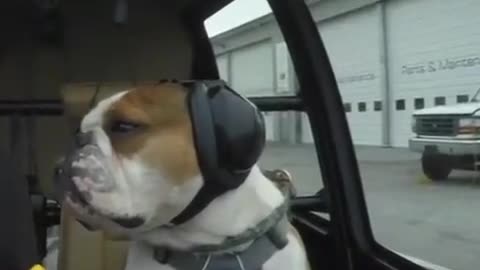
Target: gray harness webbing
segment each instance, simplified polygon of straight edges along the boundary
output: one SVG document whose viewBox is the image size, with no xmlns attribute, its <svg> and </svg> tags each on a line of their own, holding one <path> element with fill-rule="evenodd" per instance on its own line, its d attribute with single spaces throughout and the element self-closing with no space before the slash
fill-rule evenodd
<svg viewBox="0 0 480 270">
<path fill-rule="evenodd" d="M 208 245 L 196 247 L 192 250 L 186 251 L 173 250 L 166 248 L 155 248 L 154 255 L 155 260 L 162 264 L 167 264 L 179 270 L 260 270 L 265 262 L 277 251 L 285 247 L 288 243 L 287 234 L 289 223 L 286 213 L 289 204 L 285 203 L 278 208 L 267 218 L 251 229 L 235 237 L 227 239 L 220 245 Z M 231 248 L 252 242 L 245 250 L 238 252 L 222 253 L 222 251 L 231 249 Z"/>
</svg>

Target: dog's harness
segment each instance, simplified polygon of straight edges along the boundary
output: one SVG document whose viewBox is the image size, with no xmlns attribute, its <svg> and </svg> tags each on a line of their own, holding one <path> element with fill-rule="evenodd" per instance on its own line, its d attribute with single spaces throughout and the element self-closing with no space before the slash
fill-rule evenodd
<svg viewBox="0 0 480 270">
<path fill-rule="evenodd" d="M 227 238 L 224 242 L 218 245 L 204 245 L 195 247 L 188 251 L 182 251 L 159 247 L 154 249 L 154 259 L 161 264 L 167 264 L 178 270 L 260 270 L 266 261 L 276 252 L 282 249 L 288 244 L 287 235 L 289 223 L 287 216 L 288 203 L 286 202 L 280 206 L 269 216 L 254 227 L 234 237 Z M 248 245 L 245 250 L 232 252 L 225 252 L 225 250 L 230 250 L 237 247 L 241 247 L 243 245 Z"/>
</svg>

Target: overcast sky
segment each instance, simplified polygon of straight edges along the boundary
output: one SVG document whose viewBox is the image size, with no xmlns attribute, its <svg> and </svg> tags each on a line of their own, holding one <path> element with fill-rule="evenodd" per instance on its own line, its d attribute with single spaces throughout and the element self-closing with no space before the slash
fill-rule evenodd
<svg viewBox="0 0 480 270">
<path fill-rule="evenodd" d="M 209 36 L 213 36 L 219 33 L 223 32 L 271 12 L 271 10 L 266 0 L 236 0 L 215 14 L 206 21 L 206 26 Z"/>
</svg>

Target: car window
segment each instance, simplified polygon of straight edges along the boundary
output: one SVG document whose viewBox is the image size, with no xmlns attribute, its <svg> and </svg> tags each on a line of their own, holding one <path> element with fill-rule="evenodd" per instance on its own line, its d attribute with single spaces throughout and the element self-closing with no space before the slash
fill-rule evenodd
<svg viewBox="0 0 480 270">
<path fill-rule="evenodd" d="M 453 269 L 476 269 L 480 261 L 480 234 L 476 232 L 480 225 L 480 219 L 476 218 L 477 208 L 480 204 L 480 175 L 476 170 L 480 164 L 477 160 L 480 149 L 480 121 L 475 113 L 480 108 L 479 104 L 461 105 L 469 102 L 480 87 L 480 32 L 478 16 L 473 15 L 480 9 L 480 1 L 462 1 L 458 2 L 426 0 L 422 1 L 397 0 L 393 1 L 380 1 L 374 4 L 356 2 L 349 5 L 331 1 L 316 1 L 310 4 L 311 13 L 318 21 L 318 28 L 325 44 L 343 99 L 353 103 L 382 101 L 383 110 L 369 110 L 365 113 L 353 112 L 347 117 L 358 159 L 373 231 L 377 242 L 395 251 Z M 334 6 L 343 8 L 343 12 L 335 13 Z"/>
<path fill-rule="evenodd" d="M 480 166 L 480 105 L 471 99 L 480 87 L 480 35 L 479 20 L 480 1 L 474 0 L 455 1 L 439 0 L 412 1 L 406 0 L 378 1 L 358 1 L 308 0 L 307 3 L 326 47 L 342 97 L 361 172 L 368 209 L 375 238 L 378 243 L 398 252 L 453 269 L 476 269 L 480 262 L 480 219 L 477 214 L 480 203 L 480 175 L 477 171 Z M 278 56 L 286 51 L 283 39 L 265 1 L 237 0 L 206 23 L 214 47 L 221 76 L 237 89 L 248 95 L 280 95 L 294 93 L 295 77 L 288 57 Z M 269 127 L 273 136 L 264 155 L 263 164 L 270 167 L 284 167 L 294 172 L 295 183 L 303 193 L 316 192 L 320 187 L 318 166 L 312 144 L 313 140 L 306 115 L 297 112 L 288 117 L 280 113 L 274 113 Z M 244 9 L 255 15 L 242 16 Z"/>
<path fill-rule="evenodd" d="M 266 1 L 250 0 L 236 0 L 209 18 L 205 23 L 216 57 L 217 65 L 221 79 L 227 81 L 232 88 L 248 97 L 269 96 L 291 96 L 296 94 L 298 90 L 296 84 L 293 68 L 288 50 L 282 36 L 278 30 L 278 25 L 272 14 L 269 6 Z M 284 112 L 264 112 L 267 144 L 260 161 L 261 168 L 265 170 L 283 169 L 290 173 L 298 196 L 313 195 L 323 187 L 310 125 L 307 115 L 303 112 L 288 111 Z M 265 25 L 259 28 L 253 26 L 260 23 Z M 346 105 L 344 110 L 351 110 L 350 105 Z"/>
</svg>

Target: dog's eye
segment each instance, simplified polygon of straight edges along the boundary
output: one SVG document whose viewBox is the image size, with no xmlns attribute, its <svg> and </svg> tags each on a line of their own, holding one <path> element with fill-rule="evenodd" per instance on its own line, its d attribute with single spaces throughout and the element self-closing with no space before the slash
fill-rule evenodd
<svg viewBox="0 0 480 270">
<path fill-rule="evenodd" d="M 125 133 L 130 132 L 140 127 L 140 125 L 135 123 L 124 121 L 114 121 L 110 127 L 110 131 L 114 133 Z"/>
</svg>

